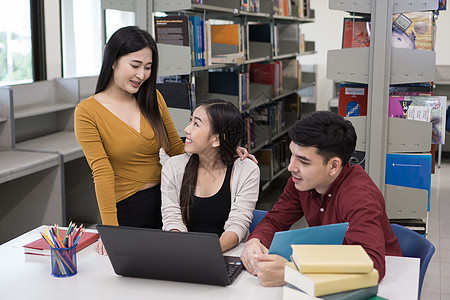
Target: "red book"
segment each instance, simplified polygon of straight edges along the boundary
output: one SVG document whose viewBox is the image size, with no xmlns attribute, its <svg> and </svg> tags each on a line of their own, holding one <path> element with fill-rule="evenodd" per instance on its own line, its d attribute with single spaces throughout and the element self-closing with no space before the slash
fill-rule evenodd
<svg viewBox="0 0 450 300">
<path fill-rule="evenodd" d="M 338 107 L 338 114 L 344 117 L 359 116 L 367 116 L 367 100 L 368 90 L 367 86 L 362 85 L 350 84 L 340 84 L 339 92 Z"/>
<path fill-rule="evenodd" d="M 276 73 L 277 71 L 277 64 L 273 63 L 263 64 L 265 63 L 254 63 L 250 65 L 249 77 L 250 75 L 250 83 L 264 84 L 272 86 L 272 97 L 275 97 L 277 94 L 277 88 L 279 80 Z"/>
<path fill-rule="evenodd" d="M 41 237 L 41 238 L 23 246 L 24 248 L 24 253 L 27 254 L 41 255 L 50 256 L 50 248 L 47 242 Z M 79 240 L 76 248 L 77 252 L 91 244 L 99 239 L 99 234 L 95 232 L 89 232 L 85 231 L 81 236 Z M 59 235 L 62 241 L 66 233 L 66 229 L 59 229 Z"/>
</svg>

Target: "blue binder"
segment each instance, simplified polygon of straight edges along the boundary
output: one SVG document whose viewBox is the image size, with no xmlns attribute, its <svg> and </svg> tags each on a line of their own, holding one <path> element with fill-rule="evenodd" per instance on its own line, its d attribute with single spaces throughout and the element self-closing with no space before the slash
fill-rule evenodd
<svg viewBox="0 0 450 300">
<path fill-rule="evenodd" d="M 349 224 L 348 222 L 344 223 L 341 223 L 311 227 L 287 231 L 277 232 L 275 234 L 269 249 L 269 254 L 277 254 L 285 258 L 290 261 L 291 259 L 292 250 L 291 245 L 296 244 L 325 244 L 329 245 L 338 244 L 342 244 L 347 229 Z"/>
</svg>

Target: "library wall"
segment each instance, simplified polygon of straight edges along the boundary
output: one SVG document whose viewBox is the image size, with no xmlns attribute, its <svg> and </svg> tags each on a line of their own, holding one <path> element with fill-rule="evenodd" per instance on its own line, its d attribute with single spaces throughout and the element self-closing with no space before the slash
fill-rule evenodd
<svg viewBox="0 0 450 300">
<path fill-rule="evenodd" d="M 331 49 L 336 49 L 341 48 L 343 19 L 349 13 L 338 11 L 331 11 L 328 7 L 328 1 L 311 1 L 311 6 L 316 12 L 315 23 L 303 24 L 301 28 L 306 40 L 314 40 L 317 53 L 309 56 L 300 57 L 301 64 L 317 64 L 317 87 L 316 110 L 328 110 L 328 100 L 332 98 L 332 80 L 326 79 L 326 73 L 327 51 Z"/>
<path fill-rule="evenodd" d="M 448 38 L 450 33 L 450 10 L 440 11 L 438 18 L 436 21 L 437 30 L 436 35 L 436 44 L 435 48 L 436 54 L 436 65 L 450 65 L 450 39 Z"/>
</svg>

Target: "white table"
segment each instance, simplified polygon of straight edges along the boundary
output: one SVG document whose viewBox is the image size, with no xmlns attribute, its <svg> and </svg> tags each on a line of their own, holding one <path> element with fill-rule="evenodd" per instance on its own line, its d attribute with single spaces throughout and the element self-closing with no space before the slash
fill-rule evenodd
<svg viewBox="0 0 450 300">
<path fill-rule="evenodd" d="M 66 278 L 56 278 L 51 275 L 50 264 L 50 257 L 46 256 L 24 255 L 23 245 L 40 237 L 39 233 L 43 227 L 39 227 L 0 246 L 0 299 L 7 299 L 131 299 L 181 299 L 185 300 L 194 299 L 234 300 L 239 299 L 251 300 L 282 299 L 282 287 L 270 288 L 262 287 L 257 278 L 243 271 L 232 285 L 226 287 L 145 279 L 121 277 L 116 275 L 113 270 L 108 258 L 97 254 L 93 244 L 77 253 L 78 275 Z M 419 268 L 419 259 L 395 257 L 386 257 L 387 271 L 385 279 L 379 285 L 379 295 L 391 300 L 400 299 L 404 300 L 417 299 Z M 238 256 L 243 246 L 227 252 L 227 255 L 233 255 Z"/>
</svg>

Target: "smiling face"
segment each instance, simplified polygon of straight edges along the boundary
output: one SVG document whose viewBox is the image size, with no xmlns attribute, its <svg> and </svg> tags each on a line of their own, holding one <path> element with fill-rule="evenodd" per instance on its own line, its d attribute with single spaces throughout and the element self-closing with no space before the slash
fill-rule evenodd
<svg viewBox="0 0 450 300">
<path fill-rule="evenodd" d="M 208 154 L 212 149 L 216 149 L 220 145 L 217 134 L 211 134 L 211 126 L 208 114 L 203 106 L 199 106 L 194 112 L 190 122 L 184 130 L 186 134 L 185 149 L 186 153 L 193 153 L 201 155 Z"/>
<path fill-rule="evenodd" d="M 291 172 L 296 189 L 300 191 L 307 191 L 314 188 L 320 195 L 326 192 L 332 183 L 339 174 L 341 170 L 341 161 L 338 157 L 333 157 L 326 163 L 324 163 L 324 157 L 317 153 L 317 148 L 313 147 L 303 147 L 291 142 L 289 147 L 292 154 L 290 162 L 288 167 L 288 171 Z"/>
<path fill-rule="evenodd" d="M 113 73 L 111 80 L 112 85 L 119 91 L 134 94 L 138 91 L 141 85 L 150 77 L 152 62 L 152 51 L 147 47 L 138 51 L 127 54 L 121 57 L 115 61 L 112 67 L 113 69 Z"/>
</svg>

